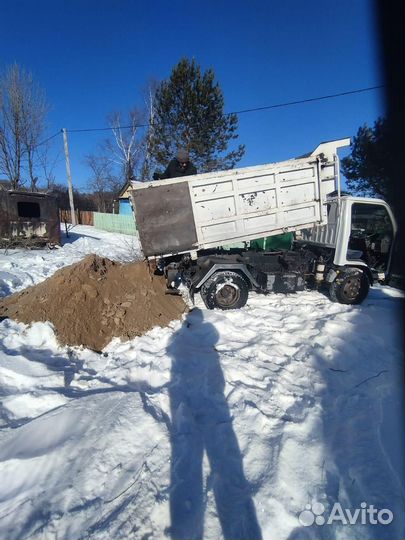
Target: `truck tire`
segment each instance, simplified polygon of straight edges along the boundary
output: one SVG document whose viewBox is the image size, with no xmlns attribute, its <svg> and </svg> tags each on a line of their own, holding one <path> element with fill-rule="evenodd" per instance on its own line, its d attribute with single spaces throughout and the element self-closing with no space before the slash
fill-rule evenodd
<svg viewBox="0 0 405 540">
<path fill-rule="evenodd" d="M 206 281 L 201 288 L 200 293 L 205 305 L 209 309 L 213 309 L 218 308 L 223 310 L 238 309 L 242 307 L 246 304 L 249 292 L 249 285 L 246 279 L 236 272 L 227 270 L 217 272 Z"/>
<path fill-rule="evenodd" d="M 338 302 L 342 304 L 347 304 L 351 305 L 360 304 L 368 295 L 370 285 L 369 280 L 366 274 L 357 268 L 347 268 L 339 273 L 337 277 L 330 286 L 329 292 L 330 298 L 333 302 Z"/>
</svg>

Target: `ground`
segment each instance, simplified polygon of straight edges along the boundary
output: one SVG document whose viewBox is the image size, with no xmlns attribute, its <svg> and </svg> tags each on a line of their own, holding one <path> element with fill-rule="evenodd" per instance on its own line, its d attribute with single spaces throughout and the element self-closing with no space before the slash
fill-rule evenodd
<svg viewBox="0 0 405 540">
<path fill-rule="evenodd" d="M 294 295 L 250 295 L 246 308 L 228 312 L 206 310 L 198 297 L 195 308 L 181 320 L 124 343 L 116 338 L 99 354 L 85 348 L 60 346 L 50 323 L 35 323 L 29 326 L 9 320 L 0 321 L 0 476 L 0 539 L 165 538 L 262 538 L 267 540 L 322 539 L 404 539 L 404 447 L 400 308 L 404 293 L 390 287 L 376 286 L 361 307 L 336 304 L 318 292 L 304 292 Z M 90 252 L 124 262 L 141 257 L 137 239 L 78 225 L 59 251 L 12 251 L 0 253 L 0 297 L 42 281 L 63 266 L 80 260 Z M 365 512 L 372 507 L 386 511 L 375 525 Z M 336 503 L 351 512 L 353 524 L 343 514 L 333 514 Z"/>
</svg>

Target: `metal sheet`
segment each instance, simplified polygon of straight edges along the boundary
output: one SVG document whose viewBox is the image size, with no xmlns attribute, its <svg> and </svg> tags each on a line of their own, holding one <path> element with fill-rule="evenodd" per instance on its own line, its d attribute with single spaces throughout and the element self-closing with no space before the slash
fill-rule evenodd
<svg viewBox="0 0 405 540">
<path fill-rule="evenodd" d="M 130 193 L 135 213 L 135 219 L 144 255 L 148 257 L 162 254 L 182 252 L 195 249 L 197 238 L 188 183 L 184 182 L 151 186 L 146 189 L 134 190 Z"/>
</svg>

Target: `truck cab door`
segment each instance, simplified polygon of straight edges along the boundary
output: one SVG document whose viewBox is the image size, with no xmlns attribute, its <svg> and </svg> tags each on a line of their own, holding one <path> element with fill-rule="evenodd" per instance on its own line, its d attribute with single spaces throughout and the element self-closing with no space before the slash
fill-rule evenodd
<svg viewBox="0 0 405 540">
<path fill-rule="evenodd" d="M 386 275 L 389 271 L 396 230 L 395 222 L 392 214 L 388 207 L 385 203 L 357 202 L 352 202 L 351 209 L 351 224 L 346 257 L 347 261 L 353 261 L 360 260 L 367 264 L 375 278 L 380 280 L 385 279 Z"/>
</svg>

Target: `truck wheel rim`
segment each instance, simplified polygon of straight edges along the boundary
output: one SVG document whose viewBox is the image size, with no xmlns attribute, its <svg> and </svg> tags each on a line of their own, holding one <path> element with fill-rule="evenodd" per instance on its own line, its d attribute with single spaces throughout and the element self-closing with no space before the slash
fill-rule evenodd
<svg viewBox="0 0 405 540">
<path fill-rule="evenodd" d="M 239 300 L 240 294 L 239 289 L 231 285 L 226 284 L 216 293 L 217 300 L 220 305 L 229 307 L 234 304 Z"/>
<path fill-rule="evenodd" d="M 359 293 L 361 286 L 361 282 L 360 277 L 351 277 L 346 280 L 346 282 L 343 288 L 343 293 L 348 299 L 352 300 L 356 299 Z"/>
</svg>

